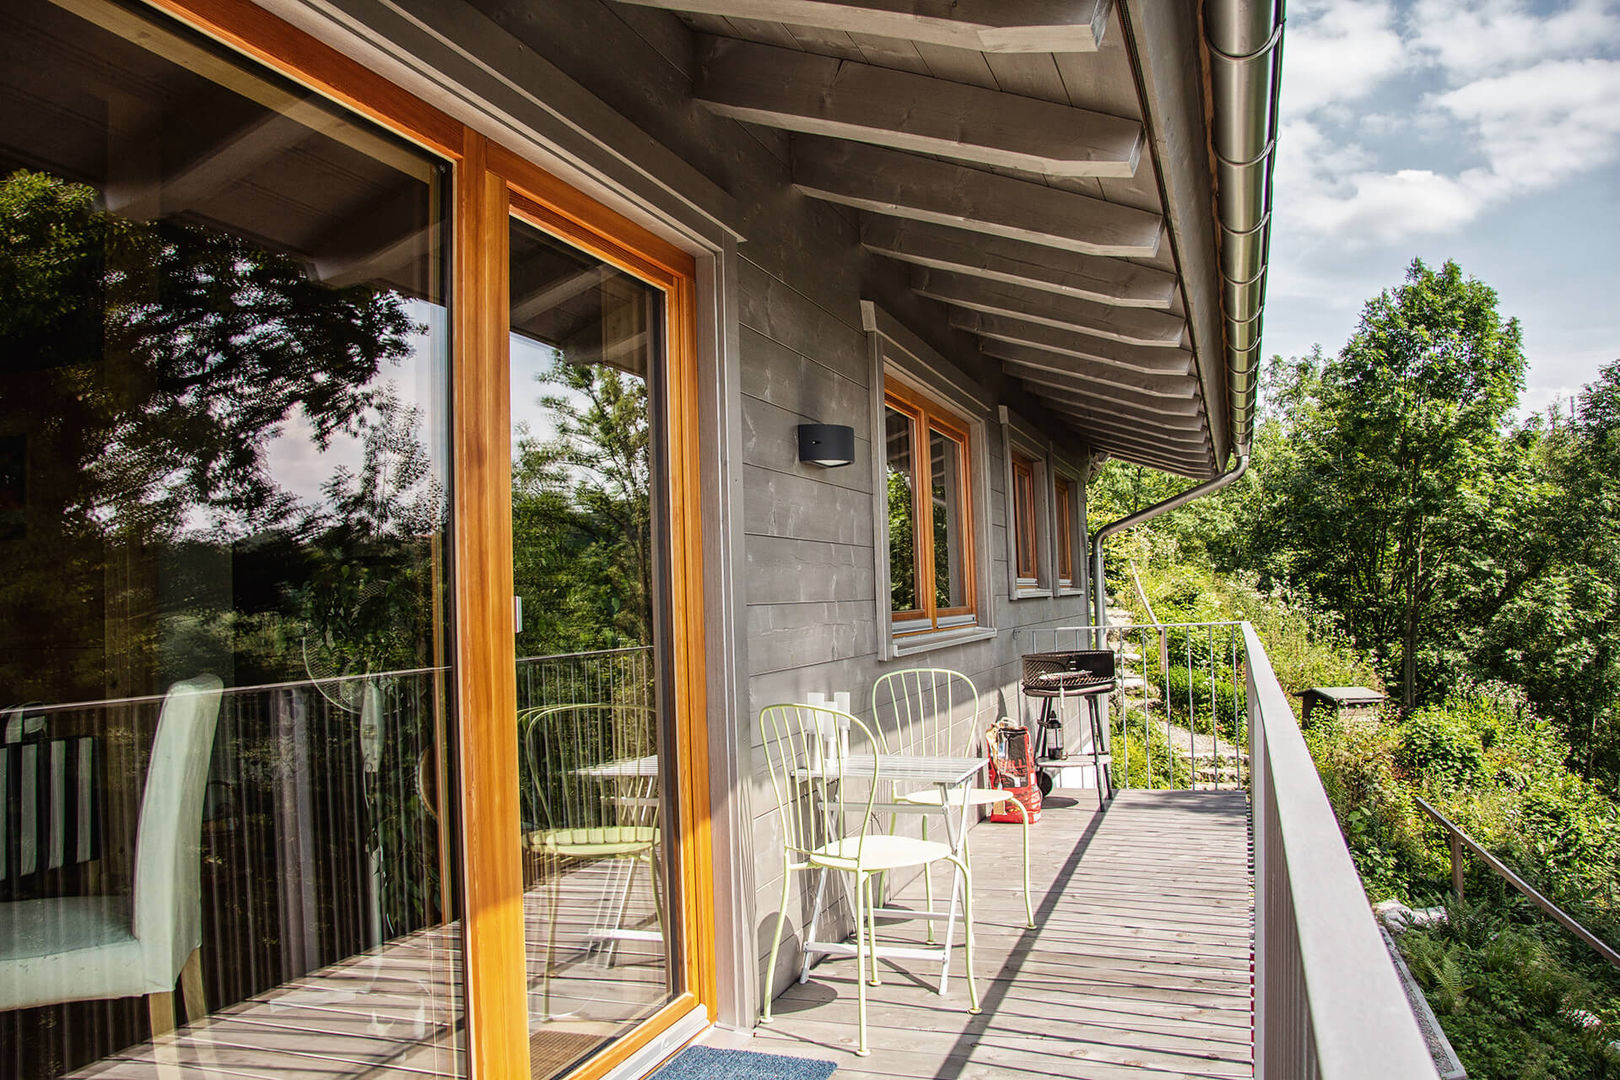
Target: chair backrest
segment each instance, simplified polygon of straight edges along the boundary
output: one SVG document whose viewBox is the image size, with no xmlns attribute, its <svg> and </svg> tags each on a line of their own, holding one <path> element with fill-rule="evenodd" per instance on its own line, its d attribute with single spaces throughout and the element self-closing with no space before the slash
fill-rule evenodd
<svg viewBox="0 0 1620 1080">
<path fill-rule="evenodd" d="M 613 704 L 560 704 L 528 710 L 519 716 L 527 766 L 525 810 L 532 823 L 548 830 L 658 824 L 659 787 L 657 770 L 637 772 L 632 765 L 657 755 L 655 713 L 649 706 Z"/>
<path fill-rule="evenodd" d="M 214 675 L 200 675 L 170 686 L 157 725 L 138 818 L 132 903 L 132 930 L 142 946 L 142 963 L 149 979 L 171 985 L 189 954 L 201 944 L 200 835 L 203 803 L 222 694 L 222 681 Z"/>
<path fill-rule="evenodd" d="M 778 704 L 765 707 L 759 715 L 769 773 L 781 820 L 785 849 L 802 858 L 826 843 L 853 838 L 856 842 L 844 854 L 858 860 L 870 821 L 878 789 L 876 770 L 868 777 L 846 779 L 846 767 L 855 756 L 869 755 L 881 745 L 869 727 L 850 714 L 822 706 L 803 704 Z"/>
<path fill-rule="evenodd" d="M 958 671 L 936 668 L 917 668 L 892 671 L 876 679 L 872 691 L 872 718 L 885 747 L 896 752 L 932 756 L 952 756 L 972 752 L 979 743 L 980 697 L 973 681 Z M 884 734 L 886 717 L 892 721 L 892 734 Z"/>
</svg>

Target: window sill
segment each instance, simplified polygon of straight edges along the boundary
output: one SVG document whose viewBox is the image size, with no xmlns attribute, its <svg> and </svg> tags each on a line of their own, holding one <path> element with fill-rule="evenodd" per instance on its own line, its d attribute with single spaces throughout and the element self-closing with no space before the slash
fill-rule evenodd
<svg viewBox="0 0 1620 1080">
<path fill-rule="evenodd" d="M 1065 586 L 1061 588 L 1058 594 L 1061 597 L 1082 597 L 1086 595 L 1085 591 L 1080 589 Z"/>
<path fill-rule="evenodd" d="M 1011 599 L 1016 600 L 1043 598 L 1051 598 L 1054 594 L 1050 589 L 1038 586 L 1019 586 L 1017 590 L 1012 594 Z"/>
<path fill-rule="evenodd" d="M 970 626 L 940 630 L 898 638 L 891 638 L 887 659 L 899 659 L 953 646 L 994 639 L 998 632 L 994 627 Z"/>
</svg>

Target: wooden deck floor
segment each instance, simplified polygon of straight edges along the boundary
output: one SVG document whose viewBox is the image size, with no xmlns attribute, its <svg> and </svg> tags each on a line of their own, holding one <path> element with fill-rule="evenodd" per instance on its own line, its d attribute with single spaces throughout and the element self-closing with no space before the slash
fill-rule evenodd
<svg viewBox="0 0 1620 1080">
<path fill-rule="evenodd" d="M 836 1080 L 877 1078 L 1142 1080 L 1252 1077 L 1251 1018 L 1252 883 L 1245 797 L 1239 792 L 1121 792 L 1105 813 L 1097 814 L 1094 794 L 1056 800 L 1032 831 L 1038 929 L 1024 928 L 1018 828 L 983 824 L 972 835 L 981 1015 L 969 1015 L 959 948 L 947 997 L 934 994 L 938 967 L 913 961 L 885 962 L 882 986 L 869 989 L 870 1058 L 856 1057 L 854 960 L 826 960 L 776 1001 L 776 1022 L 753 1032 L 714 1032 L 708 1044 L 832 1060 L 839 1066 Z M 878 930 L 884 940 L 920 939 L 920 923 L 897 921 Z M 901 893 L 900 902 L 918 902 L 919 885 Z"/>
</svg>

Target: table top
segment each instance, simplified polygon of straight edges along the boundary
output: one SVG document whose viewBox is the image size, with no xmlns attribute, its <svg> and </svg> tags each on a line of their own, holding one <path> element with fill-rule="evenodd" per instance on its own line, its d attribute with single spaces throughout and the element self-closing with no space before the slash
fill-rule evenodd
<svg viewBox="0 0 1620 1080">
<path fill-rule="evenodd" d="M 603 778 L 650 778 L 659 776 L 659 755 L 654 754 L 632 759 L 618 759 L 602 763 L 598 765 L 580 768 L 574 771 L 580 775 Z"/>
<path fill-rule="evenodd" d="M 869 754 L 850 754 L 843 764 L 840 775 L 848 779 L 862 779 L 876 776 L 881 780 L 899 780 L 955 786 L 972 782 L 989 763 L 987 758 L 958 756 L 930 756 L 894 753 L 873 755 Z M 802 770 L 805 775 L 821 775 L 821 770 Z"/>
</svg>

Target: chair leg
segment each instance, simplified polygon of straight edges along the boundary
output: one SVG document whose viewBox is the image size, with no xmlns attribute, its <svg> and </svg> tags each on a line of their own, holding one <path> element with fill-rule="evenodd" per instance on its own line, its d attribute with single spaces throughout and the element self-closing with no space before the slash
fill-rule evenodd
<svg viewBox="0 0 1620 1080">
<path fill-rule="evenodd" d="M 932 915 L 935 911 L 931 872 L 931 864 L 925 864 L 922 868 L 927 912 Z M 934 944 L 934 919 L 925 919 L 925 943 L 930 945 Z M 930 815 L 923 815 L 921 822 L 921 838 L 925 841 L 929 839 L 928 825 Z"/>
<path fill-rule="evenodd" d="M 557 916 L 560 902 L 561 875 L 559 865 L 560 859 L 548 860 L 547 877 L 548 912 L 547 943 L 546 959 L 542 971 L 543 993 L 543 1015 L 548 1021 L 552 1018 L 551 995 L 551 984 L 555 957 Z"/>
<path fill-rule="evenodd" d="M 186 1016 L 188 1021 L 194 1023 L 206 1016 L 208 1012 L 200 962 L 200 948 L 193 950 L 183 966 L 181 974 L 181 982 Z"/>
<path fill-rule="evenodd" d="M 771 1010 L 773 995 L 774 971 L 779 952 L 787 911 L 787 907 L 793 871 L 784 865 L 778 918 L 764 978 L 761 1024 L 768 1024 L 772 1022 Z M 804 943 L 807 947 L 811 938 L 807 936 Z M 804 970 L 808 971 L 807 959 Z"/>
<path fill-rule="evenodd" d="M 667 953 L 670 941 L 667 923 L 667 917 L 663 901 L 662 876 L 655 853 L 649 853 L 647 864 L 649 880 L 654 902 L 661 943 Z"/>
<path fill-rule="evenodd" d="M 971 892 L 971 871 L 964 860 L 957 864 L 960 870 L 963 893 L 963 903 L 965 938 L 965 974 L 969 989 L 970 1007 L 969 1012 L 973 1014 L 981 1013 L 981 1009 L 974 972 L 975 944 L 975 934 L 973 928 Z"/>
<path fill-rule="evenodd" d="M 866 939 L 861 930 L 865 916 L 863 898 L 867 890 L 867 874 L 857 871 L 855 894 L 855 912 L 858 1006 L 858 1046 L 856 1052 L 858 1056 L 869 1056 L 867 1037 L 867 984 L 865 976 L 866 952 Z M 875 970 L 876 960 L 875 954 L 871 959 Z"/>
<path fill-rule="evenodd" d="M 824 898 L 827 879 L 831 871 L 824 868 L 819 871 L 818 882 L 812 905 L 810 921 L 804 937 L 804 942 L 806 946 L 815 939 Z M 811 964 L 811 953 L 807 947 L 803 952 L 801 970 L 798 981 L 802 984 L 807 982 Z"/>
<path fill-rule="evenodd" d="M 875 920 L 873 875 L 868 875 L 865 880 L 866 895 L 865 900 L 867 916 L 867 927 L 871 953 L 871 974 L 870 985 L 877 986 L 881 983 L 878 961 L 877 947 L 876 924 Z M 857 934 L 861 928 L 857 926 Z"/>
<path fill-rule="evenodd" d="M 943 957 L 938 992 L 941 996 L 947 993 L 948 987 L 950 962 L 956 917 L 958 912 L 958 899 L 962 881 L 960 869 L 966 865 L 966 859 L 951 858 L 951 862 L 958 868 L 952 879 L 951 894 L 942 949 Z"/>
<path fill-rule="evenodd" d="M 173 992 L 152 993 L 146 996 L 152 1035 L 154 1039 L 173 1031 L 175 1027 Z"/>
<path fill-rule="evenodd" d="M 1020 800 L 1012 799 L 1012 804 L 1017 807 L 1021 818 L 1023 849 L 1023 881 L 1026 912 L 1026 928 L 1032 928 L 1036 926 L 1033 915 L 1030 868 L 1030 843 L 1029 828 L 1030 824 L 1028 810 Z"/>
</svg>

